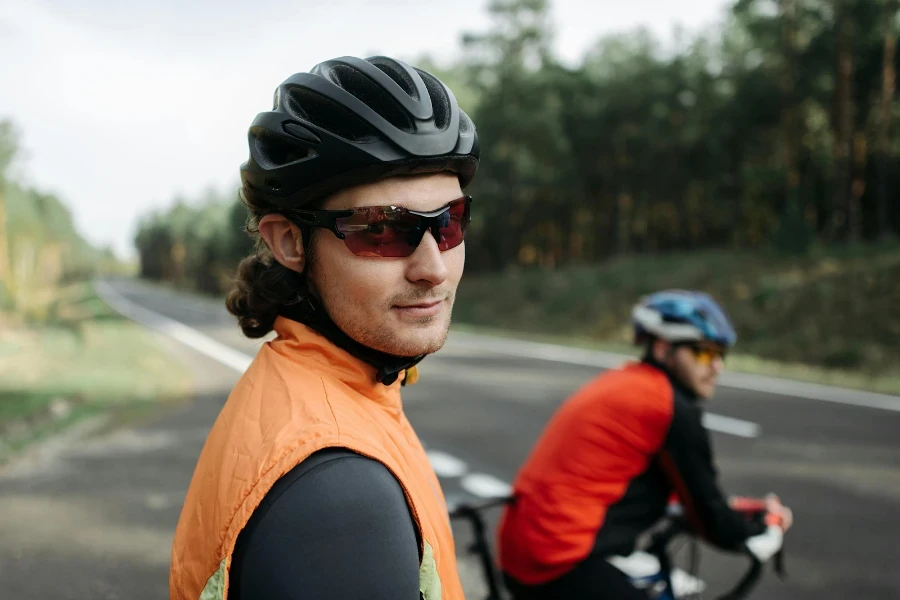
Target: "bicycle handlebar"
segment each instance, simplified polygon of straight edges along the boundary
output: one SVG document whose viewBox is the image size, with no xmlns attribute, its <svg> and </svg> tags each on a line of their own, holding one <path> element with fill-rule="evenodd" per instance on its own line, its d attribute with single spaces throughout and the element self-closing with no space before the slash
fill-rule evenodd
<svg viewBox="0 0 900 600">
<path fill-rule="evenodd" d="M 754 556 L 748 552 L 751 562 L 750 566 L 736 586 L 732 590 L 725 594 L 718 597 L 717 600 L 742 600 L 748 596 L 760 581 L 763 571 L 761 562 Z"/>
<path fill-rule="evenodd" d="M 736 586 L 728 593 L 719 597 L 717 600 L 741 600 L 747 597 L 756 586 L 761 578 L 763 571 L 763 563 L 747 549 L 746 553 L 750 558 L 751 564 L 748 570 Z M 779 578 L 783 579 L 787 576 L 784 567 L 784 553 L 782 548 L 773 558 L 774 562 L 774 569 Z"/>
<path fill-rule="evenodd" d="M 690 526 L 684 517 L 670 518 L 669 523 L 652 537 L 648 551 L 656 556 L 667 571 L 671 570 L 666 550 L 669 543 L 676 536 L 683 533 L 691 534 Z M 744 546 L 744 552 L 750 560 L 750 566 L 733 589 L 727 593 L 718 597 L 717 600 L 742 600 L 748 596 L 758 584 L 763 574 L 763 563 Z M 765 513 L 765 503 L 761 500 L 742 498 L 732 507 L 750 519 Z M 784 555 L 783 548 L 773 557 L 775 570 L 781 579 L 786 577 L 784 566 Z"/>
<path fill-rule="evenodd" d="M 459 502 L 455 503 L 451 502 L 448 503 L 448 511 L 451 518 L 465 518 L 474 513 L 478 513 L 484 510 L 511 503 L 515 498 L 512 496 L 501 496 L 486 499 L 476 502 Z"/>
</svg>

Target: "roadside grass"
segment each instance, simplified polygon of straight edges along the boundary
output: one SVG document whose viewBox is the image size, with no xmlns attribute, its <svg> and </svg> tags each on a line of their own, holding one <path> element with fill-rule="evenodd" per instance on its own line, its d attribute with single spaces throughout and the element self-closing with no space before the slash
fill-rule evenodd
<svg viewBox="0 0 900 600">
<path fill-rule="evenodd" d="M 102 417 L 108 422 L 121 422 L 151 413 L 162 405 L 184 399 L 190 392 L 190 377 L 188 371 L 167 353 L 156 336 L 142 326 L 121 318 L 97 297 L 89 283 L 83 282 L 61 289 L 46 319 L 34 323 L 7 314 L 0 340 L 0 462 L 5 461 L 31 444 L 89 417 Z"/>
<path fill-rule="evenodd" d="M 900 395 L 900 369 L 880 375 L 872 376 L 850 370 L 830 369 L 801 364 L 784 363 L 745 354 L 731 353 L 726 360 L 726 370 L 736 372 L 767 376 L 858 390 Z M 533 342 L 591 350 L 623 355 L 623 360 L 640 358 L 641 349 L 624 342 L 604 342 L 584 337 L 533 333 L 459 323 L 454 323 L 452 329 L 456 331 Z"/>
<path fill-rule="evenodd" d="M 807 256 L 790 258 L 770 253 L 704 252 L 618 258 L 603 264 L 550 269 L 512 269 L 500 274 L 466 274 L 459 287 L 454 312 L 454 328 L 566 345 L 592 348 L 633 355 L 629 310 L 642 295 L 665 288 L 697 289 L 707 291 L 722 303 L 734 322 L 739 335 L 738 344 L 728 360 L 728 369 L 887 393 L 900 393 L 900 244 L 893 242 L 838 248 L 817 248 Z"/>
</svg>

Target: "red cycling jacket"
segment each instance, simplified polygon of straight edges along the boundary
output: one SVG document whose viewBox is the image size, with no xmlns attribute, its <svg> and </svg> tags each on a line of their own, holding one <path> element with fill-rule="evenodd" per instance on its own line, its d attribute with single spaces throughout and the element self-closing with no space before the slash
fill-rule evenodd
<svg viewBox="0 0 900 600">
<path fill-rule="evenodd" d="M 637 537 L 664 516 L 667 504 L 673 494 L 683 503 L 699 535 L 725 549 L 737 549 L 749 536 L 761 533 L 764 526 L 749 522 L 730 508 L 719 487 L 708 434 L 702 424 L 702 412 L 695 397 L 672 381 L 659 365 L 643 362 L 604 372 L 581 388 L 556 411 L 514 481 L 515 502 L 504 510 L 499 529 L 499 558 L 502 571 L 524 585 L 539 585 L 560 577 L 591 555 L 625 555 L 633 553 Z"/>
</svg>

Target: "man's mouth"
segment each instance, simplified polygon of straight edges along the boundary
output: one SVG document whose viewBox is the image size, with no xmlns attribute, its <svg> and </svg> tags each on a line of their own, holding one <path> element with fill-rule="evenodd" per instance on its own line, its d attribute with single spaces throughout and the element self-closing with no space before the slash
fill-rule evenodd
<svg viewBox="0 0 900 600">
<path fill-rule="evenodd" d="M 438 314 L 442 308 L 444 299 L 432 300 L 419 301 L 414 303 L 394 305 L 392 308 L 403 315 L 416 318 L 420 318 L 434 316 Z"/>
</svg>

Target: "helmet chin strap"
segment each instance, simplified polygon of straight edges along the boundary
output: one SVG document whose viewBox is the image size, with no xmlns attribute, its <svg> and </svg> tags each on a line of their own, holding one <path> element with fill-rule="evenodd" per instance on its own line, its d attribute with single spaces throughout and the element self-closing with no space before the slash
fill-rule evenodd
<svg viewBox="0 0 900 600">
<path fill-rule="evenodd" d="M 280 312 L 282 316 L 304 324 L 321 334 L 339 347 L 376 368 L 376 381 L 385 385 L 392 385 L 398 378 L 400 373 L 414 366 L 427 356 L 425 354 L 413 357 L 398 356 L 379 351 L 364 345 L 353 339 L 337 326 L 332 320 L 316 298 L 307 292 L 299 302 L 284 306 Z M 302 289 L 306 290 L 305 281 Z"/>
</svg>

